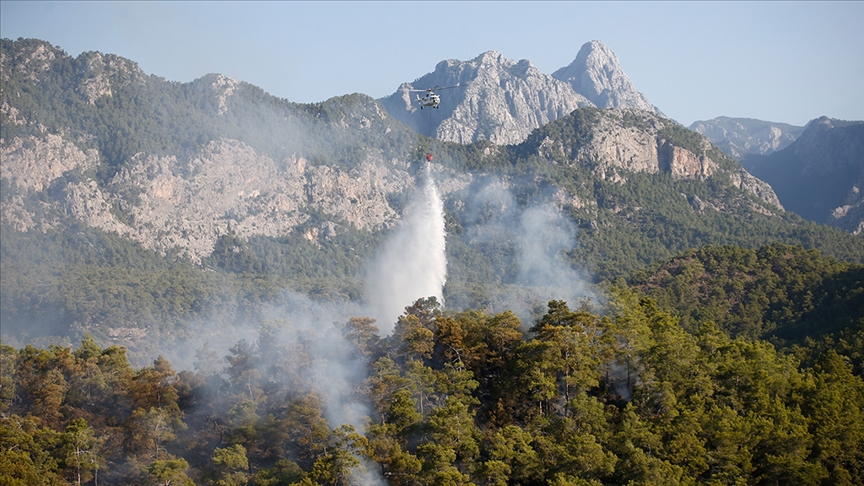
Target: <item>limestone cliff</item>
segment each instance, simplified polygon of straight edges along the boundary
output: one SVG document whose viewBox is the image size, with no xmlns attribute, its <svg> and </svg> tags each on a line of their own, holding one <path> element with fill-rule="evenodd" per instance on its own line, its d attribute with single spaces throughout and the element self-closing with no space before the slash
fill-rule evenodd
<svg viewBox="0 0 864 486">
<path fill-rule="evenodd" d="M 41 137 L 30 136 L 14 139 L 0 145 L 0 177 L 6 178 L 16 187 L 37 192 L 47 188 L 50 183 L 65 173 L 76 169 L 85 170 L 95 168 L 99 161 L 98 153 L 95 149 L 81 150 L 71 141 L 59 135 L 49 133 Z"/>
<path fill-rule="evenodd" d="M 104 55 L 98 52 L 87 52 L 79 56 L 80 67 L 85 74 L 78 83 L 77 91 L 92 105 L 102 96 L 112 96 L 115 89 L 121 89 L 133 83 L 144 84 L 147 77 L 137 64 L 127 59 L 111 54 Z"/>
<path fill-rule="evenodd" d="M 379 230 L 399 220 L 387 197 L 413 186 L 413 177 L 398 165 L 372 158 L 361 161 L 351 170 L 311 164 L 303 157 L 293 157 L 277 162 L 239 141 L 223 139 L 209 143 L 205 149 L 185 160 L 175 156 L 163 157 L 142 154 L 134 159 L 103 188 L 94 180 L 71 181 L 63 185 L 63 200 L 57 202 L 65 213 L 89 225 L 130 237 L 143 243 L 145 247 L 164 252 L 175 247 L 194 260 L 210 253 L 217 238 L 231 229 L 239 236 L 281 236 L 308 220 L 310 210 L 329 215 L 335 221 L 362 230 Z M 70 170 L 94 167 L 98 160 L 93 152 L 85 153 L 55 136 L 49 136 L 42 140 L 14 140 L 4 149 L 3 178 L 8 177 L 18 188 L 40 191 Z M 2 218 L 21 230 L 37 229 L 24 206 L 13 201 L 3 207 Z"/>
</svg>

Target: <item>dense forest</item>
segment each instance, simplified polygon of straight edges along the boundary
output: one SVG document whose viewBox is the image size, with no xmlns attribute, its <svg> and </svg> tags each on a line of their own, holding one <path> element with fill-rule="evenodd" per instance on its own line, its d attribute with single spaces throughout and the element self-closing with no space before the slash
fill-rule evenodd
<svg viewBox="0 0 864 486">
<path fill-rule="evenodd" d="M 787 245 L 773 244 L 756 249 L 705 246 L 635 273 L 630 277 L 630 284 L 645 292 L 660 304 L 681 315 L 684 328 L 693 332 L 699 321 L 712 320 L 733 337 L 742 336 L 751 339 L 768 339 L 779 344 L 799 342 L 809 337 L 816 338 L 859 325 L 864 312 L 864 266 L 840 261 L 822 255 L 817 251 Z"/>
<path fill-rule="evenodd" d="M 779 353 L 766 341 L 730 336 L 711 320 L 694 322 L 689 333 L 652 299 L 624 289 L 612 289 L 608 313 L 602 316 L 586 301 L 573 308 L 563 301 L 549 301 L 546 313 L 526 332 L 512 313 L 442 312 L 435 299 L 422 299 L 406 309 L 392 335 L 382 339 L 372 321 L 358 317 L 322 330 L 282 320 L 262 322 L 257 339 L 238 341 L 223 358 L 206 345 L 196 350 L 195 371 L 177 371 L 161 356 L 147 367 L 131 368 L 122 347 L 101 348 L 89 337 L 75 347 L 2 347 L 2 418 L 0 422 L 0 477 L 4 484 L 91 484 L 338 485 L 357 484 L 426 485 L 751 484 L 861 484 L 864 479 L 864 380 L 837 351 L 813 344 L 799 355 Z M 352 371 L 334 376 L 334 367 Z"/>
</svg>

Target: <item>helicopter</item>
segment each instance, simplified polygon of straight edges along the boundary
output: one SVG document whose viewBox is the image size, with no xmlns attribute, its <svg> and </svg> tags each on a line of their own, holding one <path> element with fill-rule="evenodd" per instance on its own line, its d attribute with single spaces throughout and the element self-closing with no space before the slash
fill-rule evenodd
<svg viewBox="0 0 864 486">
<path fill-rule="evenodd" d="M 418 94 L 416 100 L 419 105 L 421 110 L 425 107 L 431 107 L 437 109 L 440 102 L 440 95 L 434 92 L 437 91 L 468 86 L 466 85 L 458 85 L 446 87 L 441 87 L 436 85 L 435 87 L 423 89 L 411 89 L 406 91 L 412 92 L 427 93 L 422 96 Z"/>
</svg>

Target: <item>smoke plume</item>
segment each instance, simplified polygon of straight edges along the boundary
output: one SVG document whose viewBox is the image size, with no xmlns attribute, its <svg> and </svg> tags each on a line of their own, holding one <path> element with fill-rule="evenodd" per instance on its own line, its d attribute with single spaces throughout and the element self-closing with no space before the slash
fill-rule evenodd
<svg viewBox="0 0 864 486">
<path fill-rule="evenodd" d="M 537 312 L 543 312 L 549 300 L 563 300 L 573 305 L 586 299 L 597 300 L 588 282 L 588 278 L 572 265 L 565 253 L 577 246 L 577 229 L 574 223 L 543 195 L 521 204 L 503 181 L 492 178 L 473 187 L 471 196 L 465 198 L 464 219 L 468 245 L 482 247 L 502 274 L 501 284 L 486 289 L 492 310 L 510 310 L 526 322 L 537 318 Z"/>
</svg>

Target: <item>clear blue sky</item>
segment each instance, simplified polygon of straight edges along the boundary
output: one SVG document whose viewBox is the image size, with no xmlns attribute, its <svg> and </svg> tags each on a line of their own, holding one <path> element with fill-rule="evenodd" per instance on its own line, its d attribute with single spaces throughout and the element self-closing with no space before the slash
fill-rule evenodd
<svg viewBox="0 0 864 486">
<path fill-rule="evenodd" d="M 136 61 L 145 72 L 183 83 L 215 71 L 259 86 L 271 94 L 297 102 L 313 102 L 357 91 L 377 98 L 392 94 L 402 82 L 410 82 L 433 70 L 438 62 L 448 59 L 469 60 L 491 49 L 513 60 L 529 59 L 546 75 L 570 63 L 586 41 L 601 40 L 612 49 L 636 87 L 667 115 L 684 124 L 720 116 L 746 117 L 801 125 L 821 115 L 848 120 L 864 120 L 864 1 L 678 2 L 494 2 L 256 2 L 20 2 L 4 0 L 0 2 L 0 36 L 7 38 L 29 37 L 46 40 L 75 56 L 85 51 L 111 52 Z"/>
</svg>

